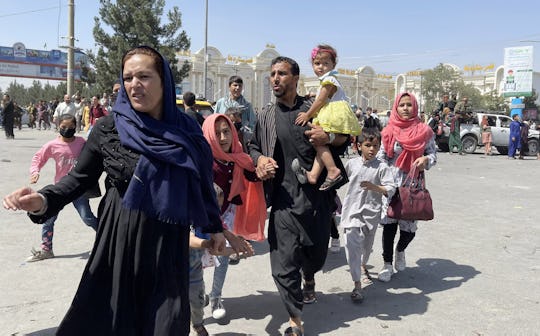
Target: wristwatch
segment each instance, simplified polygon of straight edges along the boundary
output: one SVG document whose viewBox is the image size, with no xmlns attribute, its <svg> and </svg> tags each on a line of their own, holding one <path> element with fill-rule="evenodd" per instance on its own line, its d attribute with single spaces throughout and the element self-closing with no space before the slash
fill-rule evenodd
<svg viewBox="0 0 540 336">
<path fill-rule="evenodd" d="M 331 144 L 335 139 L 336 135 L 333 133 L 327 133 L 329 137 L 329 140 L 327 144 Z"/>
</svg>

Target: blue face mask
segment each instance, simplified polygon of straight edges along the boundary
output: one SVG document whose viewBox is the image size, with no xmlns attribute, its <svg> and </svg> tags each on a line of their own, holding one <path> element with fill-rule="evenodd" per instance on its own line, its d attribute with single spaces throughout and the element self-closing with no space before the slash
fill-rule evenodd
<svg viewBox="0 0 540 336">
<path fill-rule="evenodd" d="M 60 128 L 59 132 L 62 137 L 66 138 L 70 138 L 74 137 L 76 130 L 75 128 Z"/>
</svg>

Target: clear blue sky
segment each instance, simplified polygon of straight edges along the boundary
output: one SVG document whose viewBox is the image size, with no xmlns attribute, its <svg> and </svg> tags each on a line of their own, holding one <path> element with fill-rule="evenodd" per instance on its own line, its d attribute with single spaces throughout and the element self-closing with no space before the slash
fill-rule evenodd
<svg viewBox="0 0 540 336">
<path fill-rule="evenodd" d="M 338 50 L 338 68 L 354 69 L 368 64 L 378 73 L 395 74 L 417 69 L 429 69 L 442 62 L 454 63 L 461 68 L 467 65 L 503 65 L 504 47 L 531 45 L 535 46 L 535 71 L 540 70 L 540 26 L 538 22 L 540 4 L 539 0 L 491 1 L 459 0 L 451 1 L 374 1 L 344 0 L 340 1 L 298 0 L 283 2 L 252 0 L 209 0 L 208 45 L 218 48 L 224 55 L 253 56 L 262 51 L 267 43 L 274 44 L 280 54 L 292 57 L 300 63 L 303 74 L 312 75 L 308 61 L 310 50 L 320 42 L 329 43 Z M 11 46 L 18 41 L 33 49 L 54 49 L 67 43 L 61 37 L 67 35 L 67 0 L 0 0 L 1 46 Z M 204 47 L 205 0 L 166 0 L 166 7 L 178 6 L 183 15 L 183 28 L 191 39 L 191 50 L 196 51 Z M 75 34 L 78 41 L 76 45 L 84 50 L 94 48 L 93 34 L 94 17 L 98 15 L 99 0 L 75 0 Z M 11 79 L 0 77 L 0 87 L 5 88 Z M 523 40 L 531 40 L 539 42 L 519 42 Z"/>
</svg>

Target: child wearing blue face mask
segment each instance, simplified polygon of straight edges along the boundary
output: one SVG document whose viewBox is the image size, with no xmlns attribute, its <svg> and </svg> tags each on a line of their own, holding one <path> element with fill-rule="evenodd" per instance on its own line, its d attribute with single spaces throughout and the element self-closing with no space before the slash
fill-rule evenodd
<svg viewBox="0 0 540 336">
<path fill-rule="evenodd" d="M 69 114 L 65 114 L 59 117 L 59 131 L 60 135 L 55 139 L 47 143 L 33 156 L 30 171 L 30 183 L 33 184 L 39 180 L 39 174 L 41 169 L 47 162 L 51 158 L 55 161 L 56 171 L 54 183 L 57 183 L 63 176 L 67 175 L 75 164 L 80 153 L 85 143 L 84 139 L 75 135 L 76 129 L 76 121 L 75 117 Z M 43 223 L 42 232 L 42 242 L 40 251 L 32 248 L 32 255 L 27 260 L 27 262 L 34 262 L 54 257 L 52 246 L 52 242 L 54 230 L 54 226 L 57 216 L 54 216 Z M 90 207 L 88 198 L 84 195 L 72 202 L 78 213 L 85 224 L 97 231 L 98 221 L 92 212 Z"/>
</svg>

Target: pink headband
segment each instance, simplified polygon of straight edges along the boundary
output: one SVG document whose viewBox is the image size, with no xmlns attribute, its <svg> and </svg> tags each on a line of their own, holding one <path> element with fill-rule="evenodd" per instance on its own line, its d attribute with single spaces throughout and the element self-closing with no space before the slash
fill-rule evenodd
<svg viewBox="0 0 540 336">
<path fill-rule="evenodd" d="M 311 56 L 311 60 L 314 60 L 315 58 L 319 53 L 326 52 L 332 55 L 335 60 L 336 56 L 336 55 L 334 51 L 330 49 L 316 47 L 312 49 Z"/>
</svg>

